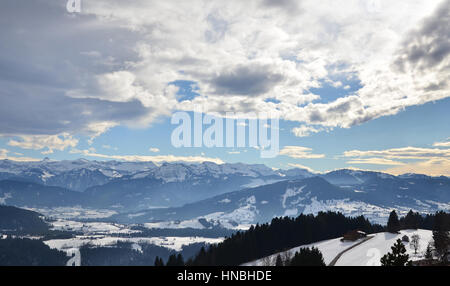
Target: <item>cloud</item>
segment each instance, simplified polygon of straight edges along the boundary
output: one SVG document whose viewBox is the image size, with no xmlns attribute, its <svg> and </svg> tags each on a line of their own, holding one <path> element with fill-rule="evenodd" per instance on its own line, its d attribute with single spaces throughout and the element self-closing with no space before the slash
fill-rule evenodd
<svg viewBox="0 0 450 286">
<path fill-rule="evenodd" d="M 447 158 L 434 158 L 429 160 L 417 162 L 400 166 L 385 170 L 386 172 L 397 175 L 402 174 L 409 173 L 413 173 L 424 174 L 432 176 L 450 176 L 450 160 Z"/>
<path fill-rule="evenodd" d="M 120 160 L 125 161 L 148 161 L 160 163 L 161 162 L 183 162 L 192 163 L 213 162 L 217 164 L 223 164 L 224 162 L 219 158 L 212 158 L 200 156 L 186 156 L 164 155 L 153 156 L 135 155 L 109 155 L 92 152 L 92 150 L 84 150 L 72 149 L 69 153 L 76 154 L 81 154 L 85 156 L 106 159 Z"/>
<path fill-rule="evenodd" d="M 280 151 L 279 155 L 284 155 L 292 158 L 301 159 L 312 159 L 323 158 L 326 156 L 323 154 L 315 154 L 311 153 L 312 149 L 307 147 L 297 146 L 286 146 L 281 150 Z"/>
<path fill-rule="evenodd" d="M 41 159 L 34 158 L 21 156 L 21 154 L 15 153 L 13 154 L 18 155 L 19 155 L 19 157 L 15 156 L 10 156 L 7 154 L 11 152 L 10 151 L 6 149 L 0 149 L 0 160 L 8 159 L 8 160 L 24 162 L 36 161 L 40 161 Z"/>
<path fill-rule="evenodd" d="M 102 145 L 103 150 L 104 149 L 113 150 L 117 151 L 119 149 L 116 147 L 114 147 L 110 145 L 105 144 L 107 145 Z"/>
<path fill-rule="evenodd" d="M 314 133 L 317 133 L 323 130 L 324 129 L 318 129 L 311 126 L 301 125 L 301 126 L 293 128 L 292 131 L 293 134 L 298 137 L 307 137 Z"/>
<path fill-rule="evenodd" d="M 279 83 L 283 80 L 283 75 L 276 73 L 275 74 L 269 65 L 251 65 L 249 66 L 238 66 L 231 70 L 224 71 L 216 77 L 211 80 L 211 82 L 215 88 L 215 92 L 219 94 L 236 95 L 245 95 L 256 96 L 264 94 L 271 90 Z"/>
<path fill-rule="evenodd" d="M 26 135 L 18 136 L 18 140 L 10 139 L 7 144 L 10 146 L 17 147 L 24 149 L 41 150 L 47 148 L 48 150 L 41 153 L 44 154 L 50 154 L 57 150 L 62 151 L 70 147 L 76 147 L 78 143 L 78 139 L 74 138 L 67 133 L 61 133 L 63 134 L 50 136 L 44 135 Z"/>
<path fill-rule="evenodd" d="M 200 104 L 210 112 L 218 111 L 263 112 L 279 111 L 284 119 L 308 125 L 346 128 L 383 116 L 393 115 L 408 107 L 448 97 L 448 19 L 447 0 L 441 5 L 433 1 L 396 1 L 387 5 L 378 13 L 371 13 L 361 1 L 295 1 L 291 0 L 207 1 L 198 0 L 181 2 L 100 0 L 83 2 L 82 14 L 67 14 L 64 2 L 4 0 L 0 12 L 0 36 L 5 39 L 0 57 L 0 135 L 25 135 L 90 134 L 93 138 L 117 125 L 148 126 L 158 118 L 170 115 L 173 110 L 193 110 Z M 328 103 L 318 103 L 319 96 L 309 91 L 323 82 L 334 80 L 337 75 L 355 75 L 362 85 L 361 89 Z M 196 84 L 198 96 L 178 103 L 176 96 L 179 88 L 170 83 L 183 79 Z M 412 66 L 412 70 L 395 68 L 400 61 L 404 67 Z"/>
<path fill-rule="evenodd" d="M 148 149 L 150 150 L 148 151 L 155 153 L 161 152 L 160 151 L 158 148 L 152 147 Z"/>
<path fill-rule="evenodd" d="M 359 158 L 357 159 L 353 159 L 349 161 L 345 162 L 348 164 L 365 164 L 384 165 L 405 165 L 405 163 L 400 162 L 382 158 Z"/>
<path fill-rule="evenodd" d="M 448 139 L 446 140 L 448 141 L 442 142 L 436 142 L 432 145 L 435 147 L 450 147 L 450 138 Z"/>
<path fill-rule="evenodd" d="M 395 63 L 400 70 L 405 71 L 406 67 L 415 68 L 425 71 L 438 66 L 442 68 L 447 68 L 449 63 L 447 59 L 450 54 L 450 1 L 447 0 L 442 2 L 435 12 L 433 16 L 426 19 L 420 29 L 415 30 L 405 39 L 404 46 L 399 52 L 398 58 Z"/>
<path fill-rule="evenodd" d="M 390 159 L 417 159 L 440 158 L 450 158 L 450 149 L 425 148 L 411 147 L 405 147 L 401 148 L 395 148 L 383 150 L 372 150 L 368 151 L 354 150 L 344 152 L 344 157 L 382 157 Z"/>
<path fill-rule="evenodd" d="M 445 147 L 443 148 L 428 148 L 410 147 L 396 148 L 381 150 L 367 150 L 369 151 L 353 150 L 344 152 L 343 157 L 353 158 L 346 163 L 353 164 L 367 164 L 390 165 L 397 166 L 386 170 L 386 172 L 398 175 L 398 174 L 409 173 L 420 173 L 435 176 L 444 175 L 448 176 L 450 173 L 450 148 L 444 148 L 446 147 L 450 147 L 446 142 L 437 142 L 432 145 L 436 147 Z"/>
<path fill-rule="evenodd" d="M 313 173 L 317 173 L 316 171 L 309 167 L 296 163 L 288 163 L 288 166 L 295 168 L 298 168 L 307 170 L 309 172 Z"/>
</svg>

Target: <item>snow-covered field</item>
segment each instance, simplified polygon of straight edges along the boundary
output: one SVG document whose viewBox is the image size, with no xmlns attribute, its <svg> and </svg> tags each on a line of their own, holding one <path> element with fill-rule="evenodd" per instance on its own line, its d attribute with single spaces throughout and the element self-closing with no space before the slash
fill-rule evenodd
<svg viewBox="0 0 450 286">
<path fill-rule="evenodd" d="M 98 246 L 113 246 L 120 242 L 128 242 L 139 245 L 142 244 L 152 244 L 179 251 L 186 245 L 203 242 L 213 244 L 222 242 L 224 238 L 187 237 L 134 237 L 130 238 L 126 237 L 117 237 L 97 235 L 98 236 L 78 236 L 74 238 L 66 239 L 54 239 L 45 241 L 43 242 L 51 248 L 54 248 L 59 250 L 74 249 L 79 249 L 82 245 Z"/>
<path fill-rule="evenodd" d="M 152 244 L 177 251 L 181 251 L 183 247 L 192 244 L 206 242 L 204 243 L 214 244 L 222 242 L 225 238 L 184 237 L 136 237 L 130 238 L 97 235 L 93 236 L 79 236 L 69 239 L 56 239 L 44 241 L 50 248 L 57 249 L 66 253 L 68 257 L 67 266 L 80 266 L 82 258 L 80 252 L 80 247 L 87 245 L 94 247 L 108 246 L 111 247 L 115 246 L 119 242 L 126 242 L 131 243 L 134 250 L 141 251 L 142 244 Z"/>
<path fill-rule="evenodd" d="M 402 230 L 399 235 L 385 232 L 368 235 L 374 237 L 366 241 L 345 252 L 336 262 L 336 266 L 377 266 L 381 264 L 380 260 L 383 255 L 391 251 L 391 246 L 395 243 L 397 239 L 401 239 L 406 234 L 410 240 L 413 234 L 418 234 L 420 238 L 419 243 L 419 249 L 417 254 L 414 254 L 414 250 L 410 247 L 409 243 L 405 243 L 405 247 L 409 255 L 411 260 L 416 260 L 423 259 L 424 253 L 429 242 L 432 241 L 432 231 L 418 229 L 420 230 Z M 353 242 L 342 242 L 340 238 L 322 241 L 306 245 L 302 245 L 291 249 L 285 252 L 279 253 L 283 259 L 285 256 L 292 257 L 300 248 L 315 247 L 319 249 L 323 254 L 324 260 L 327 265 L 341 252 L 360 242 L 361 240 Z M 275 265 L 278 253 L 267 257 L 243 264 L 245 266 L 256 266 Z"/>
<path fill-rule="evenodd" d="M 136 233 L 140 231 L 130 229 L 130 227 L 125 225 L 113 223 L 101 222 L 81 222 L 77 221 L 69 220 L 58 219 L 58 220 L 50 222 L 52 229 L 59 230 L 81 232 L 88 235 L 97 234 L 117 234 Z"/>
<path fill-rule="evenodd" d="M 285 252 L 274 254 L 268 257 L 243 264 L 243 266 L 260 266 L 275 265 L 277 255 L 280 254 L 282 258 L 287 257 L 293 257 L 295 253 L 301 249 L 301 248 L 314 247 L 318 248 L 322 253 L 324 257 L 324 260 L 327 265 L 342 251 L 346 249 L 359 242 L 359 240 L 352 242 L 347 241 L 342 243 L 341 238 L 337 238 L 335 239 L 327 240 L 305 245 L 302 245 L 291 249 Z"/>
<path fill-rule="evenodd" d="M 401 234 L 395 234 L 384 232 L 375 234 L 373 238 L 359 245 L 343 254 L 337 262 L 335 266 L 376 266 L 380 265 L 380 260 L 383 255 L 391 251 L 391 247 L 397 239 L 401 239 L 405 234 L 411 239 L 411 235 L 418 234 L 420 238 L 419 243 L 419 248 L 417 256 L 414 254 L 414 250 L 410 247 L 409 243 L 405 243 L 405 247 L 409 255 L 411 260 L 417 260 L 422 259 L 427 246 L 430 241 L 432 241 L 432 231 L 418 229 L 420 230 L 404 230 L 399 233 Z"/>
<path fill-rule="evenodd" d="M 71 207 L 65 207 L 43 208 L 25 208 L 42 214 L 47 217 L 54 217 L 62 219 L 91 219 L 106 218 L 115 214 L 117 214 L 117 212 L 113 210 L 101 209 L 95 209 L 85 208 L 78 206 Z"/>
</svg>

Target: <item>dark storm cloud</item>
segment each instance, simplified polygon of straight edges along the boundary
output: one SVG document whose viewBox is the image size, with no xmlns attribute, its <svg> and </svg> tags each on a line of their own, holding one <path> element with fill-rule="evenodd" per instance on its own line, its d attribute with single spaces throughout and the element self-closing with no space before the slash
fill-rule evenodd
<svg viewBox="0 0 450 286">
<path fill-rule="evenodd" d="M 138 101 L 118 102 L 96 99 L 95 79 L 97 75 L 123 69 L 123 62 L 132 62 L 137 58 L 132 46 L 139 38 L 139 34 L 113 25 L 108 25 L 92 16 L 81 13 L 71 14 L 66 11 L 66 1 L 49 1 L 1 0 L 0 8 L 0 134 L 56 134 L 62 132 L 77 132 L 96 122 L 124 122 L 136 120 L 152 112 Z M 71 90 L 82 90 L 92 98 L 88 99 L 67 97 L 67 92 Z"/>
<path fill-rule="evenodd" d="M 273 87 L 284 79 L 283 75 L 272 72 L 270 66 L 260 65 L 251 65 L 249 66 L 240 66 L 233 69 L 223 72 L 211 81 L 216 90 L 216 93 L 223 94 L 257 96 L 265 93 L 271 90 Z"/>
<path fill-rule="evenodd" d="M 50 91 L 46 88 L 36 87 L 31 90 L 21 87 L 13 87 L 9 86 L 6 90 L 1 90 L 0 93 L 1 102 L 0 107 L 0 134 L 56 134 L 64 132 L 85 132 L 84 128 L 92 123 L 109 121 L 108 122 L 128 121 L 139 118 L 152 111 L 146 108 L 138 101 L 134 101 L 121 103 L 89 98 L 85 99 L 71 98 L 58 93 L 60 91 Z"/>
<path fill-rule="evenodd" d="M 425 71 L 438 65 L 449 56 L 450 52 L 450 0 L 445 0 L 437 9 L 433 14 L 424 21 L 422 26 L 417 30 L 411 33 L 404 41 L 404 46 L 400 51 L 399 55 L 395 63 L 395 65 L 399 70 L 404 71 L 407 64 L 422 71 Z"/>
</svg>

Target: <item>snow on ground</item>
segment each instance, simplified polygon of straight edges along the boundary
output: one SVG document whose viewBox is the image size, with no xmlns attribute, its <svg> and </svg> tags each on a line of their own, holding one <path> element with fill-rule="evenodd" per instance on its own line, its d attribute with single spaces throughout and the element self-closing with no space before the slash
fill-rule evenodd
<svg viewBox="0 0 450 286">
<path fill-rule="evenodd" d="M 72 207 L 65 207 L 43 208 L 25 208 L 40 213 L 47 217 L 55 217 L 63 219 L 92 219 L 105 218 L 118 213 L 112 210 L 102 209 L 95 209 L 83 208 L 79 206 Z"/>
<path fill-rule="evenodd" d="M 380 260 L 383 255 L 391 251 L 391 246 L 395 243 L 397 239 L 401 239 L 404 235 L 408 236 L 411 241 L 411 235 L 418 234 L 420 237 L 419 245 L 420 247 L 417 255 L 414 254 L 414 250 L 410 247 L 409 243 L 405 243 L 405 247 L 409 255 L 411 260 L 416 260 L 423 259 L 423 255 L 429 242 L 432 241 L 432 231 L 418 229 L 420 230 L 402 230 L 399 235 L 385 232 L 374 234 L 374 238 L 367 241 L 343 254 L 337 262 L 335 266 L 377 266 L 381 264 Z"/>
<path fill-rule="evenodd" d="M 182 229 L 187 228 L 200 229 L 204 229 L 212 227 L 220 227 L 228 229 L 239 230 L 248 230 L 252 224 L 240 224 L 236 222 L 232 219 L 230 219 L 228 215 L 222 212 L 217 212 L 204 216 L 203 216 L 188 220 L 174 221 L 167 221 L 155 222 L 143 223 L 144 227 L 151 229 Z M 200 220 L 204 220 L 207 226 L 201 223 Z"/>
<path fill-rule="evenodd" d="M 87 245 L 100 247 L 101 246 L 113 246 L 120 242 L 129 242 L 135 244 L 134 248 L 142 244 L 152 244 L 179 251 L 186 245 L 205 242 L 205 243 L 214 244 L 222 242 L 225 238 L 186 237 L 130 237 L 132 238 L 124 237 L 115 237 L 98 235 L 94 236 L 83 236 L 67 239 L 55 239 L 44 241 L 45 244 L 52 248 L 64 251 L 78 249 L 82 246 Z"/>
<path fill-rule="evenodd" d="M 391 246 L 395 243 L 397 239 L 401 239 L 406 234 L 411 241 L 412 235 L 416 234 L 420 235 L 418 255 L 414 254 L 414 250 L 410 247 L 409 243 L 405 243 L 405 247 L 409 255 L 411 260 L 416 260 L 423 259 L 424 253 L 429 242 L 432 241 L 432 231 L 426 230 L 403 230 L 398 234 L 393 234 L 385 232 L 368 235 L 374 237 L 351 249 L 344 253 L 338 260 L 335 266 L 377 266 L 381 264 L 380 260 L 383 255 L 391 251 Z M 298 246 L 287 251 L 278 253 L 267 257 L 243 264 L 243 266 L 258 266 L 275 265 L 277 255 L 280 254 L 283 259 L 287 255 L 291 257 L 301 248 L 312 247 L 318 248 L 322 253 L 324 260 L 327 265 L 341 252 L 362 241 L 358 240 L 353 242 L 348 241 L 342 242 L 340 237 L 335 239 L 327 240 L 305 245 Z"/>
<path fill-rule="evenodd" d="M 187 228 L 200 229 L 204 229 L 205 227 L 204 225 L 200 223 L 198 219 L 190 219 L 192 220 L 176 221 L 168 221 L 158 222 L 148 223 L 144 223 L 144 227 L 151 229 L 163 228 L 168 229 L 178 229 Z"/>
<path fill-rule="evenodd" d="M 342 251 L 361 241 L 362 240 L 358 240 L 353 242 L 349 241 L 342 242 L 340 237 L 335 239 L 327 240 L 305 245 L 298 246 L 287 251 L 271 255 L 271 256 L 261 259 L 256 260 L 248 263 L 243 264 L 243 266 L 266 266 L 268 262 L 270 266 L 271 265 L 275 265 L 276 258 L 278 254 L 280 254 L 283 259 L 287 254 L 291 257 L 302 248 L 315 247 L 319 249 L 323 253 L 324 260 L 327 265 Z"/>
<path fill-rule="evenodd" d="M 130 229 L 128 226 L 114 223 L 98 222 L 82 222 L 59 219 L 58 220 L 50 222 L 52 229 L 57 230 L 73 231 L 78 232 L 82 232 L 85 234 L 113 234 L 136 233 L 140 231 Z"/>
</svg>

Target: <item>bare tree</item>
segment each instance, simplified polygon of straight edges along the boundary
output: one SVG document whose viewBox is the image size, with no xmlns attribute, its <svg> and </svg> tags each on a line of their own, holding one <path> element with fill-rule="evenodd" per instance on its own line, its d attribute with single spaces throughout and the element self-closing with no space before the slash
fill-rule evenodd
<svg viewBox="0 0 450 286">
<path fill-rule="evenodd" d="M 290 264 L 292 257 L 292 255 L 290 251 L 288 250 L 282 253 L 282 260 L 284 265 L 288 266 Z"/>
<path fill-rule="evenodd" d="M 414 248 L 414 252 L 416 255 L 419 249 L 420 243 L 419 245 L 420 240 L 420 236 L 417 234 L 415 234 L 411 236 L 410 246 L 413 250 Z"/>
<path fill-rule="evenodd" d="M 271 256 L 267 256 L 263 258 L 262 259 L 262 266 L 273 266 L 273 260 Z"/>
</svg>

